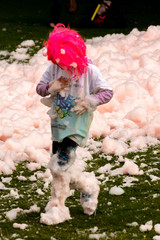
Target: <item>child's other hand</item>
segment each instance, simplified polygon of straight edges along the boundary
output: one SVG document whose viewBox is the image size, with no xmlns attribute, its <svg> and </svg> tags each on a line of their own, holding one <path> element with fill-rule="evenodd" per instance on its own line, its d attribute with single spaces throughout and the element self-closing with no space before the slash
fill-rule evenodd
<svg viewBox="0 0 160 240">
<path fill-rule="evenodd" d="M 95 111 L 98 104 L 98 103 L 97 99 L 93 96 L 89 95 L 91 96 L 85 96 L 87 97 L 77 100 L 75 100 L 76 105 L 74 105 L 76 106 L 72 108 L 72 112 L 75 112 L 77 116 L 78 115 L 81 115 L 85 113 L 87 111 L 91 112 Z"/>
<path fill-rule="evenodd" d="M 71 86 L 71 79 L 67 78 L 64 78 L 62 75 L 60 78 L 56 80 L 49 83 L 49 87 L 48 92 L 52 95 L 56 94 L 56 93 L 61 91 L 62 90 Z"/>
<path fill-rule="evenodd" d="M 75 103 L 77 103 L 75 107 L 72 108 L 72 112 L 75 112 L 77 116 L 78 115 L 81 115 L 85 113 L 88 109 L 88 103 L 87 99 L 83 98 L 84 99 L 76 100 L 75 99 Z"/>
</svg>

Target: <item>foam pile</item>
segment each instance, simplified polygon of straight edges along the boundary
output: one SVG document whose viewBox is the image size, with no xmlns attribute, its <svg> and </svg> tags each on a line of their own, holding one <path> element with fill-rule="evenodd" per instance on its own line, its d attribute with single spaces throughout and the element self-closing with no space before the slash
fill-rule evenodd
<svg viewBox="0 0 160 240">
<path fill-rule="evenodd" d="M 160 137 L 160 44 L 159 38 L 160 34 L 160 26 L 150 26 L 147 31 L 140 31 L 133 29 L 131 33 L 126 36 L 122 34 L 116 34 L 108 35 L 87 40 L 87 49 L 89 58 L 91 58 L 94 64 L 97 65 L 114 90 L 114 96 L 110 103 L 98 107 L 97 111 L 95 112 L 93 122 L 91 126 L 90 133 L 90 137 L 97 137 L 104 136 L 105 138 L 102 144 L 102 150 L 107 154 L 114 153 L 112 154 L 123 155 L 129 152 L 145 148 L 149 145 L 157 144 Z M 21 64 L 16 61 L 10 64 L 5 60 L 0 61 L 0 92 L 1 96 L 0 115 L 0 173 L 10 174 L 15 168 L 15 162 L 19 160 L 28 160 L 45 166 L 50 157 L 51 140 L 50 125 L 50 119 L 46 113 L 48 109 L 40 103 L 40 98 L 35 91 L 36 85 L 49 64 L 46 58 L 42 56 L 42 49 L 30 59 L 29 63 Z M 15 52 L 11 52 L 11 58 L 27 59 L 28 55 L 25 49 L 28 43 L 28 47 L 35 44 L 29 40 L 22 43 Z M 9 54 L 6 50 L 2 54 Z M 125 142 L 130 141 L 130 146 Z"/>
</svg>

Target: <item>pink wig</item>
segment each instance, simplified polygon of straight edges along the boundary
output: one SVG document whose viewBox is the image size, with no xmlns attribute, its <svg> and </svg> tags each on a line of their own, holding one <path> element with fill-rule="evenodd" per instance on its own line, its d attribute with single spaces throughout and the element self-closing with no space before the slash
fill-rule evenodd
<svg viewBox="0 0 160 240">
<path fill-rule="evenodd" d="M 57 64 L 63 69 L 67 72 L 74 74 L 74 77 L 78 77 L 82 75 L 87 69 L 88 64 L 88 60 L 86 56 L 86 46 L 83 39 L 82 38 L 75 30 L 71 30 L 70 28 L 65 28 L 64 24 L 57 24 L 54 29 L 49 35 L 49 39 L 48 40 L 45 44 L 47 51 L 46 55 L 48 56 L 48 60 L 52 61 L 53 64 Z"/>
</svg>

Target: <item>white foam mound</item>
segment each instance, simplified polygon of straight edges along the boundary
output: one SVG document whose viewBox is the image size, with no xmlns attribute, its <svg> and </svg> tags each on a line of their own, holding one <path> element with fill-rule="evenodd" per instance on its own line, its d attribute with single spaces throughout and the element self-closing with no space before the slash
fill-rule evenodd
<svg viewBox="0 0 160 240">
<path fill-rule="evenodd" d="M 159 39 L 160 33 L 160 26 L 150 26 L 147 31 L 140 31 L 133 29 L 131 33 L 126 36 L 122 34 L 113 34 L 87 40 L 87 47 L 88 57 L 92 59 L 93 63 L 98 66 L 104 76 L 109 82 L 114 92 L 114 98 L 108 103 L 98 107 L 93 120 L 90 131 L 90 137 L 97 137 L 104 136 L 106 137 L 101 147 L 105 153 L 113 153 L 119 155 L 123 155 L 130 151 L 135 151 L 150 145 L 158 143 L 160 136 L 160 69 L 160 43 Z M 27 160 L 40 164 L 47 164 L 49 158 L 51 143 L 50 120 L 46 113 L 48 109 L 40 103 L 40 97 L 35 93 L 36 85 L 49 64 L 46 58 L 42 56 L 42 49 L 30 59 L 29 63 L 19 65 L 16 61 L 9 65 L 6 60 L 0 61 L 0 91 L 1 95 L 0 114 L 0 173 L 10 174 L 15 168 L 15 161 L 20 160 Z M 28 40 L 19 45 L 18 51 L 12 52 L 10 56 L 21 60 L 26 54 L 24 47 L 34 46 L 33 40 Z M 131 141 L 131 146 L 126 145 L 126 141 Z"/>
<path fill-rule="evenodd" d="M 111 188 L 109 192 L 109 194 L 114 195 L 121 195 L 125 192 L 124 191 L 121 187 L 115 186 Z"/>
</svg>

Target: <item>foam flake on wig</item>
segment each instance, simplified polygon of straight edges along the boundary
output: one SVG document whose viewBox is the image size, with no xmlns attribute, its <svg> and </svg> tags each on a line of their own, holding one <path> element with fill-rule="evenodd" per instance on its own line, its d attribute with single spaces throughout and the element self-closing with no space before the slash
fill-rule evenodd
<svg viewBox="0 0 160 240">
<path fill-rule="evenodd" d="M 45 44 L 45 45 L 47 49 L 47 53 L 44 53 L 44 55 L 48 56 L 48 60 L 50 60 L 53 64 L 57 64 L 63 69 L 76 77 L 78 77 L 82 75 L 87 69 L 88 64 L 88 60 L 86 56 L 86 46 L 83 39 L 82 38 L 78 33 L 78 32 L 67 27 L 67 28 L 62 24 L 57 24 L 54 29 L 49 35 L 48 41 Z"/>
</svg>

